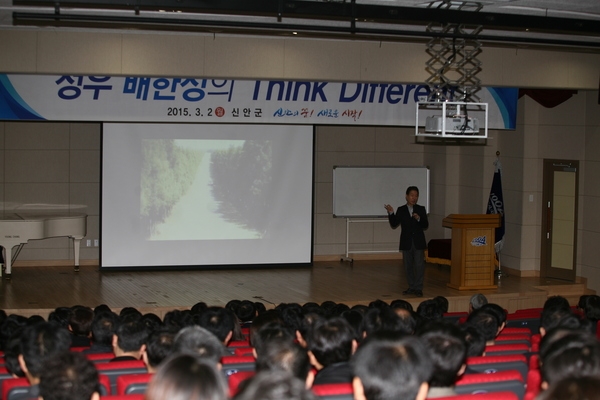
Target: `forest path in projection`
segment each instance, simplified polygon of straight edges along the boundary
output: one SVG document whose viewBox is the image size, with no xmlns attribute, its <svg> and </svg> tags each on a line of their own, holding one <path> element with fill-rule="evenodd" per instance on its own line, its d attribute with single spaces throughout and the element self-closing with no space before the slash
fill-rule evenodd
<svg viewBox="0 0 600 400">
<path fill-rule="evenodd" d="M 211 153 L 206 153 L 197 171 L 196 177 L 189 190 L 173 208 L 170 214 L 164 222 L 156 225 L 155 231 L 150 240 L 208 240 L 231 239 L 247 239 L 260 238 L 260 234 L 256 232 L 226 220 L 218 212 L 218 202 L 214 199 L 211 188 L 210 165 Z"/>
</svg>

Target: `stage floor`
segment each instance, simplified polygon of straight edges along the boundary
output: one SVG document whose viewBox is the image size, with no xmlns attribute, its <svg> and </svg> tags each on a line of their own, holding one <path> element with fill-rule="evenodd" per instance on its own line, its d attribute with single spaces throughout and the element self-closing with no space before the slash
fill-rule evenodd
<svg viewBox="0 0 600 400">
<path fill-rule="evenodd" d="M 512 312 L 517 309 L 542 306 L 548 295 L 562 294 L 575 304 L 580 295 L 586 293 L 585 283 L 569 283 L 557 280 L 537 278 L 503 277 L 499 280 L 497 289 L 481 291 L 458 291 L 447 287 L 450 277 L 449 266 L 426 264 L 424 297 L 404 296 L 400 293 L 407 287 L 401 260 L 355 260 L 354 263 L 330 262 L 315 262 L 312 267 L 302 268 L 225 270 L 101 272 L 95 267 L 81 267 L 81 272 L 74 272 L 72 266 L 56 267 L 18 267 L 13 269 L 12 280 L 2 280 L 0 284 L 0 309 L 25 315 L 39 314 L 45 316 L 49 311 L 59 306 L 86 305 L 92 307 L 104 303 L 115 309 L 130 306 L 162 315 L 170 309 L 190 307 L 201 300 L 209 305 L 224 305 L 231 299 L 262 301 L 267 307 L 286 302 L 321 302 L 328 300 L 349 304 L 366 304 L 378 298 L 387 302 L 399 298 L 409 300 L 415 307 L 425 299 L 442 295 L 449 299 L 451 311 L 466 311 L 471 294 L 480 292 Z"/>
</svg>

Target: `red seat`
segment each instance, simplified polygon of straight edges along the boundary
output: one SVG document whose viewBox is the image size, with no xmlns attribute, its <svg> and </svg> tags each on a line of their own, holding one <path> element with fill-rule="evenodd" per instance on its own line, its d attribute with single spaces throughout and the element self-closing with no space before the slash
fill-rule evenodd
<svg viewBox="0 0 600 400">
<path fill-rule="evenodd" d="M 149 373 L 145 373 L 143 374 L 133 374 L 121 375 L 117 377 L 117 390 L 116 394 L 120 395 L 139 394 L 145 394 L 148 384 L 154 375 Z"/>
<path fill-rule="evenodd" d="M 527 387 L 525 395 L 526 399 L 527 398 L 535 399 L 541 390 L 541 385 L 542 381 L 540 369 L 533 369 L 529 371 L 527 378 Z"/>
<path fill-rule="evenodd" d="M 230 375 L 228 377 L 229 397 L 232 398 L 237 394 L 240 384 L 247 379 L 252 377 L 255 375 L 255 371 L 240 371 Z"/>
<path fill-rule="evenodd" d="M 525 382 L 520 372 L 516 370 L 508 370 L 506 371 L 500 371 L 496 373 L 489 374 L 485 373 L 471 374 L 466 374 L 460 377 L 455 386 L 455 391 L 459 394 L 488 393 L 509 391 L 515 393 L 521 400 L 525 393 Z"/>
<path fill-rule="evenodd" d="M 527 375 L 529 369 L 527 359 L 524 354 L 512 354 L 510 355 L 487 356 L 471 357 L 467 358 L 467 365 L 470 370 L 476 371 L 479 373 L 496 373 L 500 371 L 512 370 L 516 370 L 520 372 L 523 379 L 526 379 Z"/>
<path fill-rule="evenodd" d="M 353 388 L 351 383 L 339 383 L 335 384 L 321 384 L 312 386 L 312 391 L 321 399 L 351 400 L 353 399 Z"/>
<path fill-rule="evenodd" d="M 132 374 L 143 374 L 148 372 L 143 361 L 139 360 L 132 360 L 130 361 L 120 361 L 96 364 L 96 368 L 100 374 L 108 376 L 110 383 L 111 393 L 117 393 L 117 377 L 121 375 Z"/>
<path fill-rule="evenodd" d="M 247 340 L 244 340 L 240 341 L 230 341 L 227 346 L 228 347 L 232 348 L 239 347 L 249 347 L 250 345 L 249 341 Z"/>
<path fill-rule="evenodd" d="M 537 354 L 532 354 L 529 359 L 529 368 L 530 370 L 535 369 L 539 369 L 539 355 Z"/>
<path fill-rule="evenodd" d="M 238 347 L 234 348 L 234 355 L 239 356 L 246 356 L 251 355 L 249 356 L 254 356 L 253 349 L 252 347 Z"/>
<path fill-rule="evenodd" d="M 6 400 L 10 398 L 11 394 L 21 396 L 29 392 L 30 385 L 27 378 L 13 378 L 11 379 L 7 379 L 2 382 L 2 399 Z"/>
<path fill-rule="evenodd" d="M 502 330 L 501 334 L 527 334 L 531 335 L 532 333 L 530 329 L 526 327 L 506 327 Z"/>
<path fill-rule="evenodd" d="M 221 358 L 222 370 L 225 376 L 229 376 L 233 374 L 237 373 L 241 371 L 255 371 L 255 357 L 246 355 L 241 356 L 235 355 L 230 356 L 225 356 Z"/>
<path fill-rule="evenodd" d="M 512 392 L 495 392 L 493 393 L 484 393 L 464 394 L 446 397 L 437 398 L 437 400 L 519 400 L 518 396 Z"/>
<path fill-rule="evenodd" d="M 530 351 L 530 347 L 525 344 L 496 344 L 494 345 L 490 345 L 485 347 L 485 352 L 486 356 L 489 355 L 499 355 L 518 354 L 522 354 L 526 353 Z"/>
<path fill-rule="evenodd" d="M 79 346 L 77 347 L 70 347 L 70 349 L 69 350 L 73 352 L 81 352 L 89 349 L 91 347 L 87 346 Z"/>
<path fill-rule="evenodd" d="M 495 339 L 495 344 L 525 344 L 529 346 L 531 345 L 530 335 L 524 334 L 499 334 Z"/>
<path fill-rule="evenodd" d="M 112 394 L 110 380 L 108 376 L 100 374 L 99 377 L 99 381 L 100 389 L 99 387 L 100 392 L 99 394 L 104 396 Z"/>
<path fill-rule="evenodd" d="M 114 353 L 110 352 L 111 353 L 95 353 L 85 354 L 86 358 L 96 364 L 99 363 L 103 363 L 108 362 L 115 357 Z"/>
<path fill-rule="evenodd" d="M 101 400 L 144 400 L 144 395 L 142 394 L 133 394 L 129 395 L 117 395 L 105 396 L 101 396 Z"/>
</svg>

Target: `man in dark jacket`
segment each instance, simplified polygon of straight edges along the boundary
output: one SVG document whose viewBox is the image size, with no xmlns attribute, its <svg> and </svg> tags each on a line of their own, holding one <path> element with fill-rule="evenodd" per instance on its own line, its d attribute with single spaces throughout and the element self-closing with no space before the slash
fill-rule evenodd
<svg viewBox="0 0 600 400">
<path fill-rule="evenodd" d="M 403 254 L 403 261 L 406 269 L 407 279 L 409 287 L 402 294 L 413 294 L 419 297 L 423 297 L 424 261 L 424 251 L 426 247 L 426 241 L 424 232 L 428 227 L 427 213 L 425 207 L 418 205 L 419 191 L 416 186 L 409 186 L 406 191 L 406 204 L 398 208 L 395 214 L 393 207 L 388 204 L 385 205 L 388 215 L 390 225 L 394 230 L 400 225 L 401 231 L 399 248 Z"/>
</svg>

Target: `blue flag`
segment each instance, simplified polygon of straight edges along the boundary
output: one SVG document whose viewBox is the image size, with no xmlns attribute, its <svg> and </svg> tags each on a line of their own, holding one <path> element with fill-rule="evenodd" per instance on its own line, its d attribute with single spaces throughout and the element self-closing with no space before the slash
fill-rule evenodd
<svg viewBox="0 0 600 400">
<path fill-rule="evenodd" d="M 499 160 L 494 161 L 495 169 L 490 193 L 487 208 L 486 214 L 501 214 L 501 226 L 495 229 L 495 250 L 498 254 L 502 249 L 504 241 L 505 227 L 505 218 L 503 196 L 501 178 L 501 165 Z"/>
</svg>

